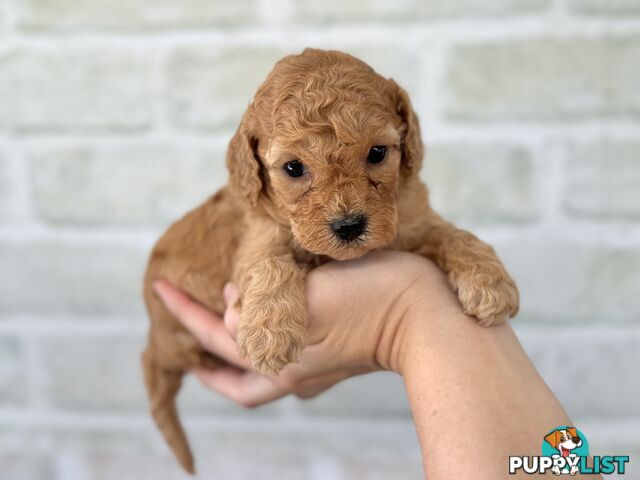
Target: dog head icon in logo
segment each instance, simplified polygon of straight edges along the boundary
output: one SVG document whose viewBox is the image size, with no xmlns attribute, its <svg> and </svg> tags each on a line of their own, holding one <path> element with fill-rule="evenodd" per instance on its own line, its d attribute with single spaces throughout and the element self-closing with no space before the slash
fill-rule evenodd
<svg viewBox="0 0 640 480">
<path fill-rule="evenodd" d="M 578 435 L 576 427 L 567 427 L 567 428 L 555 430 L 544 437 L 545 441 L 558 451 L 562 457 L 567 457 L 574 450 L 582 445 L 582 440 Z"/>
<path fill-rule="evenodd" d="M 582 433 L 574 427 L 567 426 L 557 428 L 546 435 L 542 445 L 542 452 L 543 456 L 549 456 L 555 458 L 561 458 L 567 461 L 555 461 L 552 470 L 557 476 L 561 473 L 575 475 L 579 470 L 577 464 L 578 457 L 583 457 L 588 456 L 588 444 L 586 439 Z"/>
</svg>

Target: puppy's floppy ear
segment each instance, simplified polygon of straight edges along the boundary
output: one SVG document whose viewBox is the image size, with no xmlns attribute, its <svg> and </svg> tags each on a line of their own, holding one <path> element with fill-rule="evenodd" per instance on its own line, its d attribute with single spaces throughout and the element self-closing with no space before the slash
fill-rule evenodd
<svg viewBox="0 0 640 480">
<path fill-rule="evenodd" d="M 257 204 L 263 185 L 261 170 L 262 166 L 258 154 L 258 130 L 253 105 L 250 105 L 243 117 L 237 131 L 230 141 L 226 157 L 226 162 L 229 173 L 229 182 L 234 191 L 239 192 L 253 207 Z"/>
<path fill-rule="evenodd" d="M 570 434 L 572 438 L 578 437 L 577 429 L 574 427 L 569 427 L 566 429 L 569 434 Z"/>
<path fill-rule="evenodd" d="M 560 442 L 559 441 L 559 434 L 560 432 L 556 430 L 550 433 L 544 437 L 544 440 L 554 448 L 558 448 L 557 447 Z"/>
<path fill-rule="evenodd" d="M 407 92 L 396 83 L 393 79 L 389 79 L 391 86 L 394 103 L 395 113 L 400 117 L 403 123 L 401 134 L 402 168 L 407 173 L 416 173 L 420 170 L 424 153 L 418 117 L 413 109 Z"/>
</svg>

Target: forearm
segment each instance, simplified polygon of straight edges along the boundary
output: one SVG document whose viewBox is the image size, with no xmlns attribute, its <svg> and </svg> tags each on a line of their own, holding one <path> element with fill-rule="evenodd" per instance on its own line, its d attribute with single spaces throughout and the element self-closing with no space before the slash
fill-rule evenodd
<svg viewBox="0 0 640 480">
<path fill-rule="evenodd" d="M 507 477 L 509 455 L 539 455 L 542 438 L 550 430 L 560 425 L 571 425 L 570 420 L 560 404 L 533 367 L 509 325 L 486 328 L 479 327 L 473 319 L 454 309 L 427 316 L 419 305 L 414 305 L 406 314 L 407 329 L 403 334 L 404 352 L 399 358 L 399 368 L 404 378 L 423 454 L 425 474 L 429 479 L 483 478 L 492 479 Z"/>
</svg>

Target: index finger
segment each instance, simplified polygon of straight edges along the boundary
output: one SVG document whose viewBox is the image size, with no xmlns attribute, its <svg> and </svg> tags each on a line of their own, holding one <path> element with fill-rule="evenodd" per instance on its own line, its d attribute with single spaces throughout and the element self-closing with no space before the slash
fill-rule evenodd
<svg viewBox="0 0 640 480">
<path fill-rule="evenodd" d="M 237 345 L 223 324 L 222 318 L 209 310 L 166 281 L 160 280 L 154 282 L 153 287 L 171 314 L 195 336 L 204 349 L 222 358 L 230 363 L 246 369 L 251 368 L 250 363 L 240 356 Z"/>
</svg>

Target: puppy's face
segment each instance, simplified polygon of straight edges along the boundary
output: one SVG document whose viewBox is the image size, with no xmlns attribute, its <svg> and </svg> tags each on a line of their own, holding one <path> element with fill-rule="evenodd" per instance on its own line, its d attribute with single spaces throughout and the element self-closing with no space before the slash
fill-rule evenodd
<svg viewBox="0 0 640 480">
<path fill-rule="evenodd" d="M 394 82 L 382 77 L 361 61 L 340 52 L 305 50 L 302 54 L 288 57 L 279 62 L 258 91 L 236 135 L 232 140 L 227 158 L 232 186 L 242 192 L 255 207 L 261 202 L 270 215 L 289 223 L 294 237 L 303 248 L 313 253 L 343 260 L 359 257 L 372 250 L 390 244 L 396 236 L 398 191 L 404 179 L 419 172 L 422 150 L 418 122 L 405 92 Z"/>
<path fill-rule="evenodd" d="M 308 251 L 338 259 L 356 258 L 371 250 L 390 244 L 396 236 L 397 212 L 396 203 L 401 160 L 400 135 L 386 113 L 370 110 L 357 112 L 352 110 L 349 116 L 336 112 L 327 113 L 327 122 L 301 129 L 298 135 L 275 135 L 264 158 L 270 181 L 270 193 L 275 203 L 285 211 L 296 239 Z"/>
<path fill-rule="evenodd" d="M 563 456 L 567 456 L 571 451 L 581 446 L 582 445 L 582 441 L 578 435 L 576 427 L 568 427 L 570 428 L 553 431 L 544 438 L 550 445 L 558 450 Z"/>
</svg>

